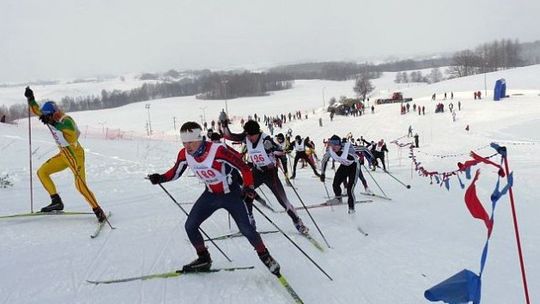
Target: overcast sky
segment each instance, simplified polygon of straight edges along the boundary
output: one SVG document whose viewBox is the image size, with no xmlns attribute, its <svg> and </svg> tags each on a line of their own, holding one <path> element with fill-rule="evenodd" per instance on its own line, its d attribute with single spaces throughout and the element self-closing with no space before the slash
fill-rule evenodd
<svg viewBox="0 0 540 304">
<path fill-rule="evenodd" d="M 474 47 L 480 43 L 502 38 L 517 38 L 522 42 L 540 40 L 540 0 L 357 0 L 160 0 L 0 0 L 0 82 L 22 82 L 40 79 L 70 78 L 103 74 L 197 68 L 262 67 L 284 63 L 331 60 L 357 60 L 451 51 Z"/>
</svg>

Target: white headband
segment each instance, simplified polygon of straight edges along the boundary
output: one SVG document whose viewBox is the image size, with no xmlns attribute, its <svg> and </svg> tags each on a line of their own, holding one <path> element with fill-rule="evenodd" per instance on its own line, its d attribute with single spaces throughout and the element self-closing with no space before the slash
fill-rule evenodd
<svg viewBox="0 0 540 304">
<path fill-rule="evenodd" d="M 200 128 L 196 128 L 194 129 L 181 132 L 180 131 L 180 135 L 182 142 L 191 142 L 198 141 L 202 140 L 202 131 Z"/>
</svg>

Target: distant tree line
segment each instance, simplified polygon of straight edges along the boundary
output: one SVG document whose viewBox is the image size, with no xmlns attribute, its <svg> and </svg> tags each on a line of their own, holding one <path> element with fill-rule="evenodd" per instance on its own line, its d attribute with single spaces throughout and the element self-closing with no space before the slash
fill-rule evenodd
<svg viewBox="0 0 540 304">
<path fill-rule="evenodd" d="M 66 96 L 57 102 L 64 111 L 69 112 L 113 108 L 137 102 L 163 98 L 195 95 L 201 99 L 229 99 L 248 96 L 261 96 L 270 91 L 283 90 L 292 88 L 294 81 L 289 75 L 274 73 L 254 73 L 250 72 L 234 73 L 219 73 L 203 73 L 197 78 L 185 78 L 175 81 L 151 83 L 146 83 L 139 87 L 126 91 L 116 90 L 110 91 L 102 90 L 100 95 L 95 95 L 75 97 Z M 27 104 L 17 104 L 9 107 L 0 106 L 0 117 L 5 114 L 7 123 L 27 116 Z"/>
<path fill-rule="evenodd" d="M 428 75 L 423 75 L 421 71 L 413 71 L 409 73 L 405 71 L 396 73 L 396 77 L 394 81 L 396 83 L 435 83 L 444 80 L 443 75 L 439 68 L 433 68 Z"/>
<path fill-rule="evenodd" d="M 521 45 L 518 40 L 502 39 L 487 43 L 482 44 L 474 50 L 465 50 L 455 53 L 452 58 L 453 62 L 448 72 L 451 77 L 462 77 L 476 74 L 489 72 L 527 65 L 529 63 L 521 57 Z"/>
<path fill-rule="evenodd" d="M 358 78 L 360 74 L 367 74 L 372 79 L 378 78 L 382 75 L 382 71 L 373 64 L 360 64 L 352 62 L 322 62 L 318 63 L 310 63 L 298 64 L 276 67 L 269 70 L 271 72 L 289 75 L 294 79 L 319 79 L 334 80 L 338 81 L 354 79 Z"/>
</svg>

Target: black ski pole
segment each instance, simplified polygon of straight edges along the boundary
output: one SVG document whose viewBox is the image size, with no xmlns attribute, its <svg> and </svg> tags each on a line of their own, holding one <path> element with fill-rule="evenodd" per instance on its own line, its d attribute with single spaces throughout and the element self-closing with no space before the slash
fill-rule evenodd
<svg viewBox="0 0 540 304">
<path fill-rule="evenodd" d="M 209 236 L 203 229 L 199 227 L 199 229 L 204 236 L 212 242 L 212 243 L 220 252 L 229 262 L 233 262 L 232 261 L 224 252 Z M 183 212 L 187 217 L 188 215 L 188 214 L 185 209 L 181 206 L 169 192 L 165 189 L 161 183 L 158 183 L 158 184 L 161 188 L 171 199 Z"/>
<path fill-rule="evenodd" d="M 378 183 L 373 176 L 365 166 L 366 165 L 362 165 L 368 174 L 369 174 L 371 178 L 385 197 L 388 197 L 384 191 L 382 189 Z"/>
<path fill-rule="evenodd" d="M 269 199 L 264 192 L 265 191 L 262 191 L 261 187 L 260 187 L 255 190 L 259 190 L 260 192 L 264 197 L 266 201 L 266 203 L 265 207 L 269 209 L 273 212 L 276 212 L 272 205 L 271 204 Z"/>
<path fill-rule="evenodd" d="M 258 207 L 255 205 L 252 206 L 264 217 L 282 234 L 303 254 L 305 256 L 325 275 L 333 282 L 333 278 L 325 271 L 300 247 L 279 227 Z"/>
<path fill-rule="evenodd" d="M 301 203 L 304 209 L 307 213 L 317 229 L 320 234 L 328 247 L 328 248 L 332 248 L 329 244 L 327 240 L 316 222 L 309 211 L 307 207 L 299 195 L 295 187 L 292 187 L 293 190 L 296 195 Z M 283 171 L 282 171 L 285 176 L 286 180 L 289 181 L 289 178 L 285 175 Z"/>
<path fill-rule="evenodd" d="M 385 170 L 383 170 L 383 171 L 399 183 L 406 187 L 408 189 L 409 189 L 412 187 L 408 184 L 403 183 L 401 180 L 400 180 L 387 171 Z M 383 169 L 378 165 L 377 163 L 377 167 Z"/>
</svg>

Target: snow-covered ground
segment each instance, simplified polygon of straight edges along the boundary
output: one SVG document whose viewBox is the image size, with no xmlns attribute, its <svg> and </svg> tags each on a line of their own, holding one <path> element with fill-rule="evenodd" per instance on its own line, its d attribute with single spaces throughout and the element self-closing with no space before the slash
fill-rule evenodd
<svg viewBox="0 0 540 304">
<path fill-rule="evenodd" d="M 208 274 L 95 286 L 86 283 L 87 279 L 119 278 L 172 270 L 191 260 L 195 256 L 183 228 L 185 216 L 160 189 L 143 178 L 147 173 L 164 172 L 173 164 L 182 143 L 141 138 L 114 141 L 89 136 L 80 140 L 85 149 L 88 184 L 104 208 L 113 212 L 112 223 L 119 228 L 114 231 L 104 230 L 98 239 L 88 238 L 95 225 L 93 216 L 36 217 L 0 220 L 0 303 L 293 303 L 289 296 L 258 260 L 247 241 L 242 238 L 218 242 L 234 261 L 230 264 L 209 244 L 215 267 L 255 265 L 255 269 L 241 272 Z M 335 279 L 330 282 L 280 234 L 262 235 L 268 247 L 282 266 L 283 273 L 306 303 L 425 303 L 424 290 L 465 268 L 478 272 L 481 251 L 486 237 L 483 223 L 471 217 L 463 201 L 464 192 L 454 179 L 449 191 L 412 172 L 406 150 L 389 144 L 389 166 L 392 174 L 412 186 L 409 191 L 379 170 L 372 175 L 393 201 L 379 200 L 358 206 L 355 220 L 349 217 L 344 207 L 312 209 L 312 213 L 333 248 L 321 253 L 296 233 L 288 217 L 281 213 L 267 213 L 281 227 Z M 540 88 L 536 81 L 540 76 L 540 65 L 488 74 L 488 89 L 498 77 L 505 77 L 511 94 L 520 94 L 500 102 L 472 100 L 472 91 L 483 90 L 484 75 L 400 89 L 418 105 L 426 106 L 426 116 L 411 113 L 400 116 L 399 105 L 376 106 L 375 113 L 354 118 L 337 116 L 332 123 L 321 111 L 323 88 L 327 103 L 331 96 L 352 95 L 352 82 L 297 81 L 294 89 L 275 93 L 267 97 L 242 98 L 228 101 L 229 112 L 239 116 L 273 114 L 302 110 L 310 113 L 310 118 L 284 125 L 296 134 L 311 137 L 320 148 L 322 139 L 336 134 L 390 141 L 406 134 L 409 124 L 420 136 L 418 159 L 428 169 L 443 171 L 455 170 L 457 162 L 467 160 L 467 156 L 440 158 L 433 154 L 462 154 L 495 141 L 508 146 L 510 166 L 514 172 L 514 192 L 532 303 L 540 297 L 540 237 L 537 217 L 540 207 L 535 201 L 540 195 L 536 182 L 539 175 L 540 137 L 536 128 L 540 127 Z M 200 121 L 204 106 L 207 120 L 216 119 L 224 101 L 201 101 L 189 96 L 150 101 L 109 110 L 73 113 L 80 126 L 113 127 L 143 133 L 148 113 L 144 105 L 149 102 L 152 125 L 156 131 L 172 132 L 174 116 L 179 124 L 187 120 Z M 524 303 L 508 196 L 499 201 L 487 264 L 483 277 L 483 303 Z M 0 176 L 8 173 L 15 186 L 0 190 L 0 215 L 29 211 L 29 176 L 27 128 L 24 119 L 18 126 L 0 124 Z M 325 189 L 309 170 L 301 169 L 295 182 L 305 204 L 322 203 L 326 198 Z M 34 170 L 57 151 L 47 131 L 33 118 L 33 158 Z M 88 211 L 88 206 L 76 191 L 71 173 L 66 171 L 53 176 L 67 209 Z M 192 203 L 204 188 L 195 178 L 186 176 L 165 186 L 182 203 Z M 454 106 L 461 100 L 462 108 L 455 123 L 449 113 L 435 114 L 431 94 L 454 91 Z M 202 226 L 212 237 L 230 232 L 225 212 L 219 211 Z M 480 198 L 486 207 L 496 179 L 493 169 L 485 167 L 477 187 Z M 33 172 L 35 209 L 47 204 L 49 199 Z M 390 92 L 395 89 L 393 72 L 374 82 L 378 89 Z M 314 237 L 323 243 L 305 212 L 299 211 Z M 258 230 L 273 229 L 262 216 L 256 216 Z M 291 188 L 286 188 L 294 205 L 301 205 Z M 356 230 L 354 220 L 370 235 L 365 237 Z M 483 148 L 478 154 L 489 155 L 494 152 Z M 318 117 L 323 117 L 324 128 L 318 126 Z M 378 190 L 370 178 L 366 176 L 373 190 Z M 329 170 L 326 178 L 331 180 L 333 173 Z M 36 88 L 38 98 L 43 94 Z"/>
</svg>

